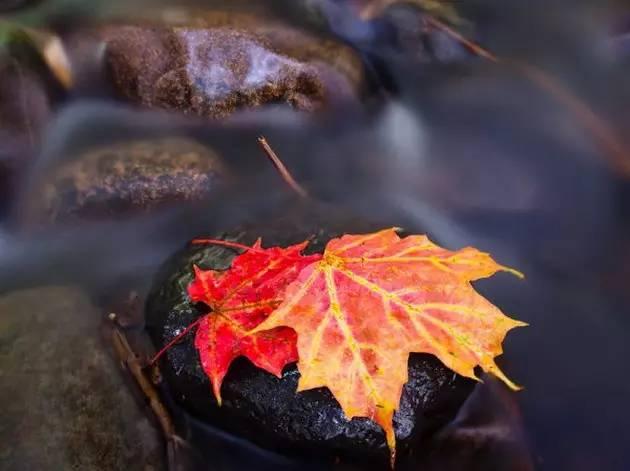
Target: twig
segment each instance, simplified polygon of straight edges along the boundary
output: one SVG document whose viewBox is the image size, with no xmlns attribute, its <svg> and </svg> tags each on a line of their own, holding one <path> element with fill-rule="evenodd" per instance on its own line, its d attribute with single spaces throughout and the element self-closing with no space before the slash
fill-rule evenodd
<svg viewBox="0 0 630 471">
<path fill-rule="evenodd" d="M 584 102 L 573 94 L 554 77 L 546 72 L 536 67 L 526 64 L 515 63 L 514 65 L 518 68 L 534 83 L 547 92 L 576 116 L 581 123 L 593 136 L 608 157 L 611 165 L 624 175 L 630 176 L 630 160 L 628 150 L 615 133 L 605 121 L 601 118 Z"/>
<path fill-rule="evenodd" d="M 113 313 L 108 316 L 114 324 L 112 335 L 112 342 L 117 355 L 122 365 L 131 375 L 149 403 L 149 405 L 157 420 L 166 442 L 167 448 L 168 471 L 174 471 L 182 469 L 177 464 L 179 450 L 190 448 L 189 444 L 181 437 L 177 435 L 175 427 L 170 414 L 160 397 L 158 392 L 155 387 L 145 374 L 142 364 L 137 356 L 129 344 L 123 330 L 119 327 L 116 314 Z"/>
<path fill-rule="evenodd" d="M 112 342 L 115 350 L 122 364 L 130 373 L 149 402 L 151 408 L 154 413 L 167 440 L 173 440 L 177 436 L 169 413 L 161 401 L 155 388 L 143 372 L 143 367 L 138 358 L 129 344 L 125 335 L 119 327 L 115 325 L 112 332 Z M 115 317 L 111 317 L 115 322 Z"/>
<path fill-rule="evenodd" d="M 424 20 L 428 25 L 441 30 L 458 41 L 471 52 L 477 55 L 493 62 L 499 62 L 498 57 L 486 49 L 465 37 L 460 33 L 442 22 L 432 17 L 426 17 Z"/>
<path fill-rule="evenodd" d="M 443 17 L 446 17 L 453 21 L 459 20 L 456 10 L 453 7 L 453 2 L 447 2 L 443 0 L 370 0 L 366 5 L 362 5 L 357 6 L 359 18 L 365 21 L 371 20 L 381 14 L 390 7 L 398 3 L 403 4 L 409 4 L 414 5 L 423 11 L 438 14 Z"/>
<path fill-rule="evenodd" d="M 522 73 L 533 83 L 553 97 L 562 105 L 573 113 L 584 128 L 589 131 L 592 136 L 602 149 L 610 164 L 625 176 L 630 176 L 630 160 L 628 150 L 616 134 L 605 121 L 592 110 L 585 102 L 575 95 L 551 74 L 532 65 L 516 62 L 511 62 L 514 67 Z M 474 54 L 496 63 L 504 62 L 491 52 L 470 40 L 435 18 L 428 18 L 424 20 L 430 25 L 445 32 L 459 42 Z"/>
<path fill-rule="evenodd" d="M 295 180 L 291 174 L 270 146 L 264 137 L 257 138 L 260 145 L 273 164 L 279 172 L 284 181 L 302 198 L 308 198 L 308 194 L 304 188 L 298 183 Z"/>
</svg>

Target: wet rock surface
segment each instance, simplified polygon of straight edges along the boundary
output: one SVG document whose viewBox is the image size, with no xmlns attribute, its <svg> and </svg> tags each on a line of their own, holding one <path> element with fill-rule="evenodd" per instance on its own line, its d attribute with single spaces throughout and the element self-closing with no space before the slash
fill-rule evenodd
<svg viewBox="0 0 630 471">
<path fill-rule="evenodd" d="M 16 292 L 0 297 L 0 395 L 2 402 L 0 417 L 0 468 L 7 471 L 52 469 L 105 471 L 129 469 L 148 471 L 165 470 L 163 443 L 158 433 L 133 396 L 116 362 L 111 356 L 99 333 L 101 314 L 89 301 L 86 295 L 72 287 L 48 287 Z"/>
<path fill-rule="evenodd" d="M 182 342 L 171 348 L 165 356 L 161 368 L 172 396 L 186 410 L 194 416 L 274 451 L 307 459 L 307 461 L 352 463 L 362 469 L 388 469 L 388 453 L 382 431 L 374 422 L 364 418 L 346 419 L 338 404 L 327 389 L 323 388 L 295 394 L 299 373 L 294 365 L 287 366 L 281 379 L 259 369 L 242 357 L 231 366 L 222 388 L 223 404 L 219 409 L 212 395 L 209 382 L 203 372 L 193 343 L 194 335 L 188 335 Z M 400 408 L 395 417 L 399 469 L 406 469 L 404 463 L 408 456 L 421 454 L 426 441 L 431 434 L 450 420 L 472 389 L 472 382 L 456 375 L 431 356 L 412 354 L 409 361 L 409 381 L 404 390 Z M 228 267 L 236 252 L 218 247 L 192 246 L 183 250 L 167 262 L 158 278 L 147 305 L 147 327 L 157 348 L 161 347 L 203 313 L 187 301 L 186 288 L 192 279 L 191 268 L 193 263 L 205 268 L 223 269 Z M 222 235 L 249 244 L 261 235 L 264 246 L 287 245 L 313 237 L 309 251 L 321 251 L 329 239 L 345 233 L 374 231 L 378 227 L 338 213 L 330 208 L 310 208 L 269 221 Z"/>
<path fill-rule="evenodd" d="M 227 171 L 218 156 L 210 149 L 189 138 L 173 138 L 125 141 L 119 143 L 87 150 L 74 159 L 55 170 L 42 186 L 38 200 L 34 203 L 37 219 L 52 222 L 61 222 L 83 219 L 124 216 L 133 213 L 139 213 L 185 201 L 198 201 L 207 197 L 227 176 Z"/>
<path fill-rule="evenodd" d="M 363 70 L 360 58 L 349 47 L 327 38 L 317 37 L 277 21 L 263 20 L 250 15 L 217 11 L 204 11 L 187 19 L 183 24 L 167 25 L 119 25 L 103 27 L 97 34 L 106 42 L 105 60 L 113 84 L 122 97 L 146 106 L 162 108 L 207 117 L 225 117 L 240 108 L 249 108 L 267 104 L 287 104 L 299 110 L 313 110 L 335 102 L 355 101 L 361 93 Z"/>
</svg>

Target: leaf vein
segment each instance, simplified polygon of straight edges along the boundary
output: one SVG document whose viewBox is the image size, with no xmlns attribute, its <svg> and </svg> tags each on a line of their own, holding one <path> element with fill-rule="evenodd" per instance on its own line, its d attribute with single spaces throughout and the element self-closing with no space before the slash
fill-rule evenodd
<svg viewBox="0 0 630 471">
<path fill-rule="evenodd" d="M 353 359 L 361 376 L 361 380 L 371 393 L 377 403 L 381 402 L 380 395 L 369 373 L 366 368 L 360 353 L 360 348 L 349 326 L 345 320 L 342 314 L 337 294 L 335 283 L 333 279 L 333 269 L 327 266 L 324 270 L 326 283 L 329 295 L 331 301 L 330 305 L 330 309 L 346 340 L 349 349 L 353 357 Z"/>
</svg>

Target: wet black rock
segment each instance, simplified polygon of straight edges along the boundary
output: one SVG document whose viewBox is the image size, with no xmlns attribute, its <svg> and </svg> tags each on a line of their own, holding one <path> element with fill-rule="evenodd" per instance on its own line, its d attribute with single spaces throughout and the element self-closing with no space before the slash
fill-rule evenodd
<svg viewBox="0 0 630 471">
<path fill-rule="evenodd" d="M 195 417 L 255 443 L 265 448 L 313 462 L 353 464 L 362 469 L 388 469 L 388 454 L 383 432 L 375 423 L 365 418 L 347 419 L 331 393 L 324 388 L 295 393 L 299 376 L 295 365 L 286 366 L 281 379 L 255 367 L 245 357 L 233 362 L 222 388 L 223 406 L 218 407 L 212 395 L 209 382 L 202 370 L 193 342 L 194 335 L 188 335 L 183 341 L 171 348 L 163 358 L 161 368 L 170 393 L 178 404 Z M 394 415 L 398 447 L 398 469 L 404 469 L 409 456 L 421 454 L 429 436 L 452 419 L 472 388 L 472 381 L 459 377 L 430 355 L 412 354 L 409 361 L 409 381 L 404 389 L 399 411 Z M 170 259 L 159 274 L 147 304 L 147 326 L 156 348 L 160 348 L 203 313 L 196 306 L 189 303 L 185 290 L 192 278 L 191 267 L 193 263 L 207 269 L 223 269 L 228 267 L 235 252 L 224 247 L 189 246 Z M 329 239 L 345 233 L 370 232 L 380 228 L 339 213 L 331 208 L 299 207 L 275 220 L 251 225 L 219 236 L 250 244 L 260 235 L 264 246 L 292 244 L 312 237 L 310 251 L 321 251 Z"/>
</svg>

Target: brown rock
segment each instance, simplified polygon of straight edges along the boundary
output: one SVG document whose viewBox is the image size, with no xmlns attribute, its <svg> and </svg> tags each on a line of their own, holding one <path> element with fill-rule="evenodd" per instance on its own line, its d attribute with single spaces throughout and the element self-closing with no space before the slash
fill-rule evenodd
<svg viewBox="0 0 630 471">
<path fill-rule="evenodd" d="M 207 197 L 212 190 L 216 188 L 227 174 L 218 156 L 211 150 L 192 140 L 184 138 L 165 138 L 161 139 L 129 141 L 89 150 L 55 171 L 40 188 L 34 203 L 35 219 L 53 222 L 119 216 L 146 211 L 181 201 L 197 201 Z"/>
<path fill-rule="evenodd" d="M 363 73 L 360 59 L 350 48 L 328 39 L 316 37 L 275 21 L 262 21 L 246 14 L 207 12 L 181 25 L 141 26 L 109 26 L 102 29 L 101 33 L 107 45 L 106 59 L 112 80 L 119 93 L 126 98 L 150 107 L 156 107 L 209 117 L 223 117 L 242 107 L 255 107 L 265 104 L 286 103 L 300 110 L 312 110 L 333 102 L 355 100 L 358 96 Z"/>
<path fill-rule="evenodd" d="M 164 449 L 159 433 L 133 396 L 117 363 L 110 354 L 100 335 L 101 314 L 90 302 L 85 294 L 72 287 L 48 287 L 10 293 L 0 297 L 0 395 L 2 402 L 0 417 L 0 468 L 7 471 L 52 469 L 105 471 L 129 469 L 158 471 L 164 469 Z"/>
</svg>

